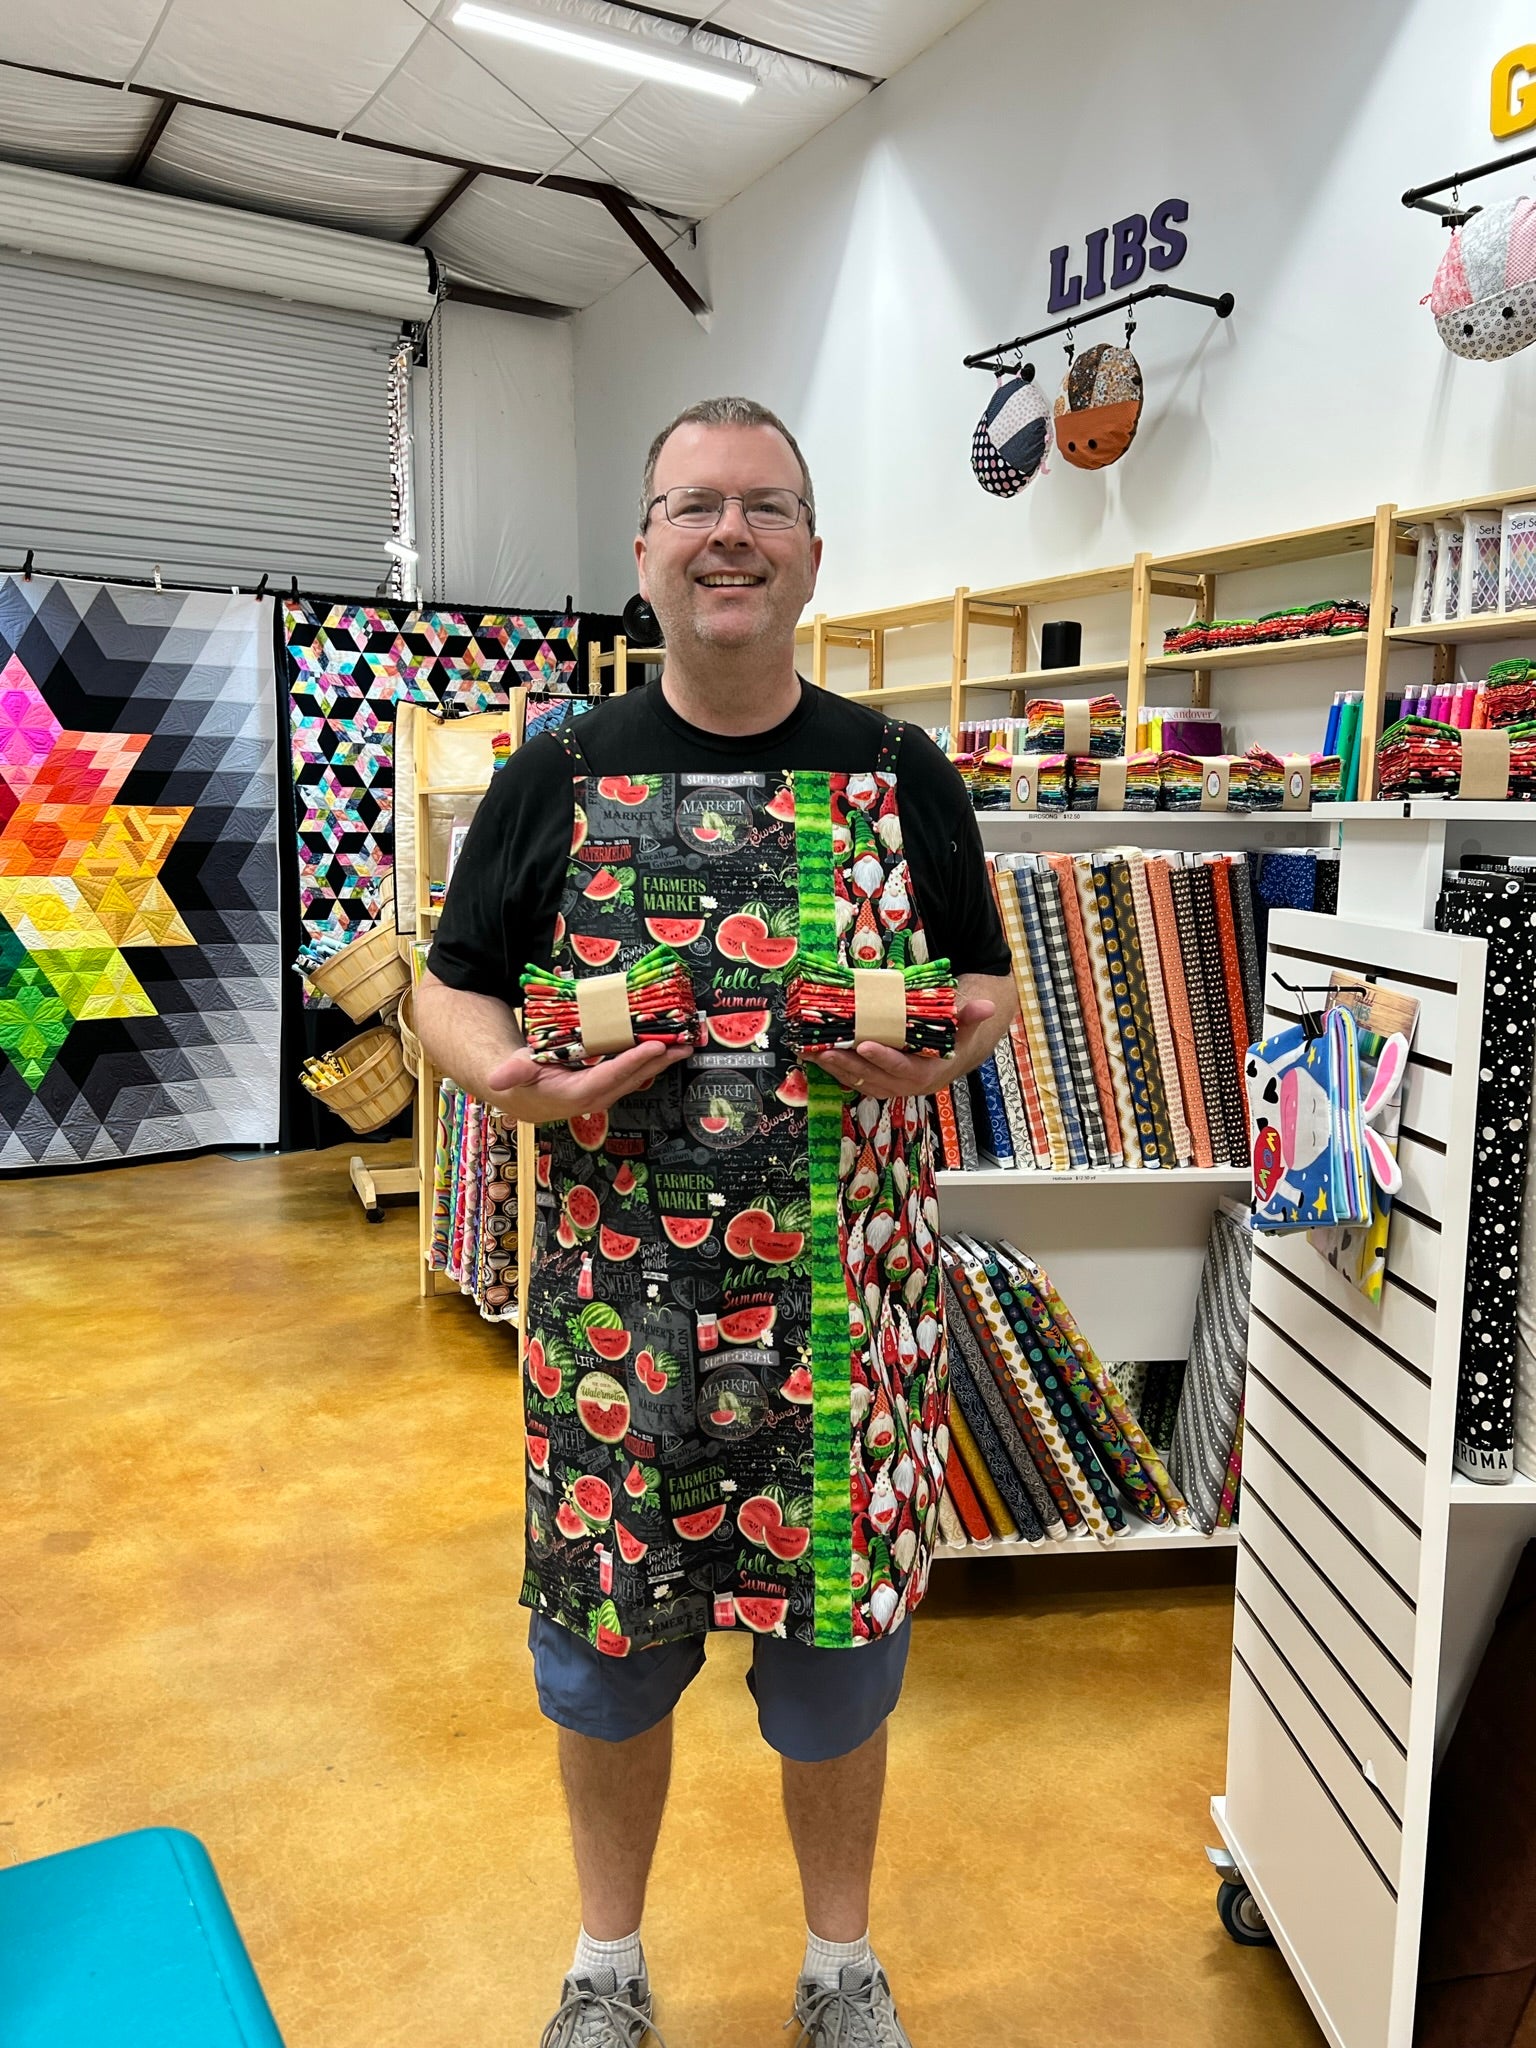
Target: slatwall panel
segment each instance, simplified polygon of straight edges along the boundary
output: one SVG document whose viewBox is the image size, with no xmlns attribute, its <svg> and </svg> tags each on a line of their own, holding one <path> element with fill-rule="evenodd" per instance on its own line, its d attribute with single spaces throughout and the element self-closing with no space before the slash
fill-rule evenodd
<svg viewBox="0 0 1536 2048">
<path fill-rule="evenodd" d="M 1268 1029 L 1294 1020 L 1299 1002 L 1278 983 L 1325 984 L 1336 966 L 1414 995 L 1422 1007 L 1404 1095 L 1401 1196 L 1393 1220 L 1381 1303 L 1370 1305 L 1298 1233 L 1255 1240 L 1225 1832 L 1329 2039 L 1341 2048 L 1410 2048 L 1439 1647 L 1484 950 L 1481 942 L 1290 912 L 1271 919 L 1266 995 Z"/>
</svg>

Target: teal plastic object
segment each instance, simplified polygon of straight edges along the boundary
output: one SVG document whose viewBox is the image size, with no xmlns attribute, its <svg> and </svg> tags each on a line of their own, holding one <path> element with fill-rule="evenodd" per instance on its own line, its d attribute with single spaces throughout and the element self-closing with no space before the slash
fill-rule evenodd
<svg viewBox="0 0 1536 2048">
<path fill-rule="evenodd" d="M 207 1853 L 198 1839 L 177 1829 L 140 1830 L 0 1871 L 0 2041 L 8 2048 L 283 2048 L 281 2037 Z"/>
</svg>

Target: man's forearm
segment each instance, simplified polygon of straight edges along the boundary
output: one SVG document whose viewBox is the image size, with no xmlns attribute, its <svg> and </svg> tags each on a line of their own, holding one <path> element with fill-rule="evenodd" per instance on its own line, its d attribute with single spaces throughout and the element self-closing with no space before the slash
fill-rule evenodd
<svg viewBox="0 0 1536 2048">
<path fill-rule="evenodd" d="M 417 987 L 414 1006 L 415 1029 L 431 1062 L 468 1093 L 484 1101 L 494 1094 L 488 1076 L 524 1045 L 512 1008 L 500 999 L 450 987 L 428 972 Z"/>
</svg>

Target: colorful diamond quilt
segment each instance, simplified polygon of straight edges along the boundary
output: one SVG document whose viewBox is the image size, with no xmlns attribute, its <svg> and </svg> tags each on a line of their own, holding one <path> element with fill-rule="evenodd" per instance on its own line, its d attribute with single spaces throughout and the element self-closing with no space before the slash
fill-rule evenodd
<svg viewBox="0 0 1536 2048">
<path fill-rule="evenodd" d="M 376 924 L 393 863 L 393 723 L 395 703 L 406 700 L 454 716 L 504 708 L 514 687 L 568 691 L 576 674 L 578 621 L 575 617 L 459 608 L 320 603 L 288 598 L 282 608 L 299 851 L 302 958 L 322 958 L 341 934 Z M 24 753 L 37 742 L 19 731 L 13 738 L 0 716 L 0 759 L 9 744 Z"/>
<path fill-rule="evenodd" d="M 0 1167 L 93 1163 L 217 1145 L 276 1142 L 279 1110 L 279 912 L 276 843 L 277 734 L 271 603 L 208 593 L 176 593 L 54 579 L 0 577 Z"/>
</svg>

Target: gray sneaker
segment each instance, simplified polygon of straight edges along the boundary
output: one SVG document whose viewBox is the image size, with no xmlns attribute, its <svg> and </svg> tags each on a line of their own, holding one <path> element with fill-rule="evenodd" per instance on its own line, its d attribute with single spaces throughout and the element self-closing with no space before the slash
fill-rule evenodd
<svg viewBox="0 0 1536 2048">
<path fill-rule="evenodd" d="M 585 1975 L 567 1974 L 560 2006 L 541 2036 L 539 2048 L 642 2048 L 647 2039 L 662 2048 L 666 2045 L 652 2023 L 652 1998 L 646 1974 L 619 1984 L 613 1970 L 605 1969 Z"/>
<path fill-rule="evenodd" d="M 913 2048 L 900 2022 L 886 1975 L 877 1963 L 870 1970 L 856 1965 L 844 1966 L 836 1989 L 806 1977 L 798 1981 L 793 2019 L 785 2025 L 799 2024 L 800 2031 L 792 2048 Z"/>
</svg>

